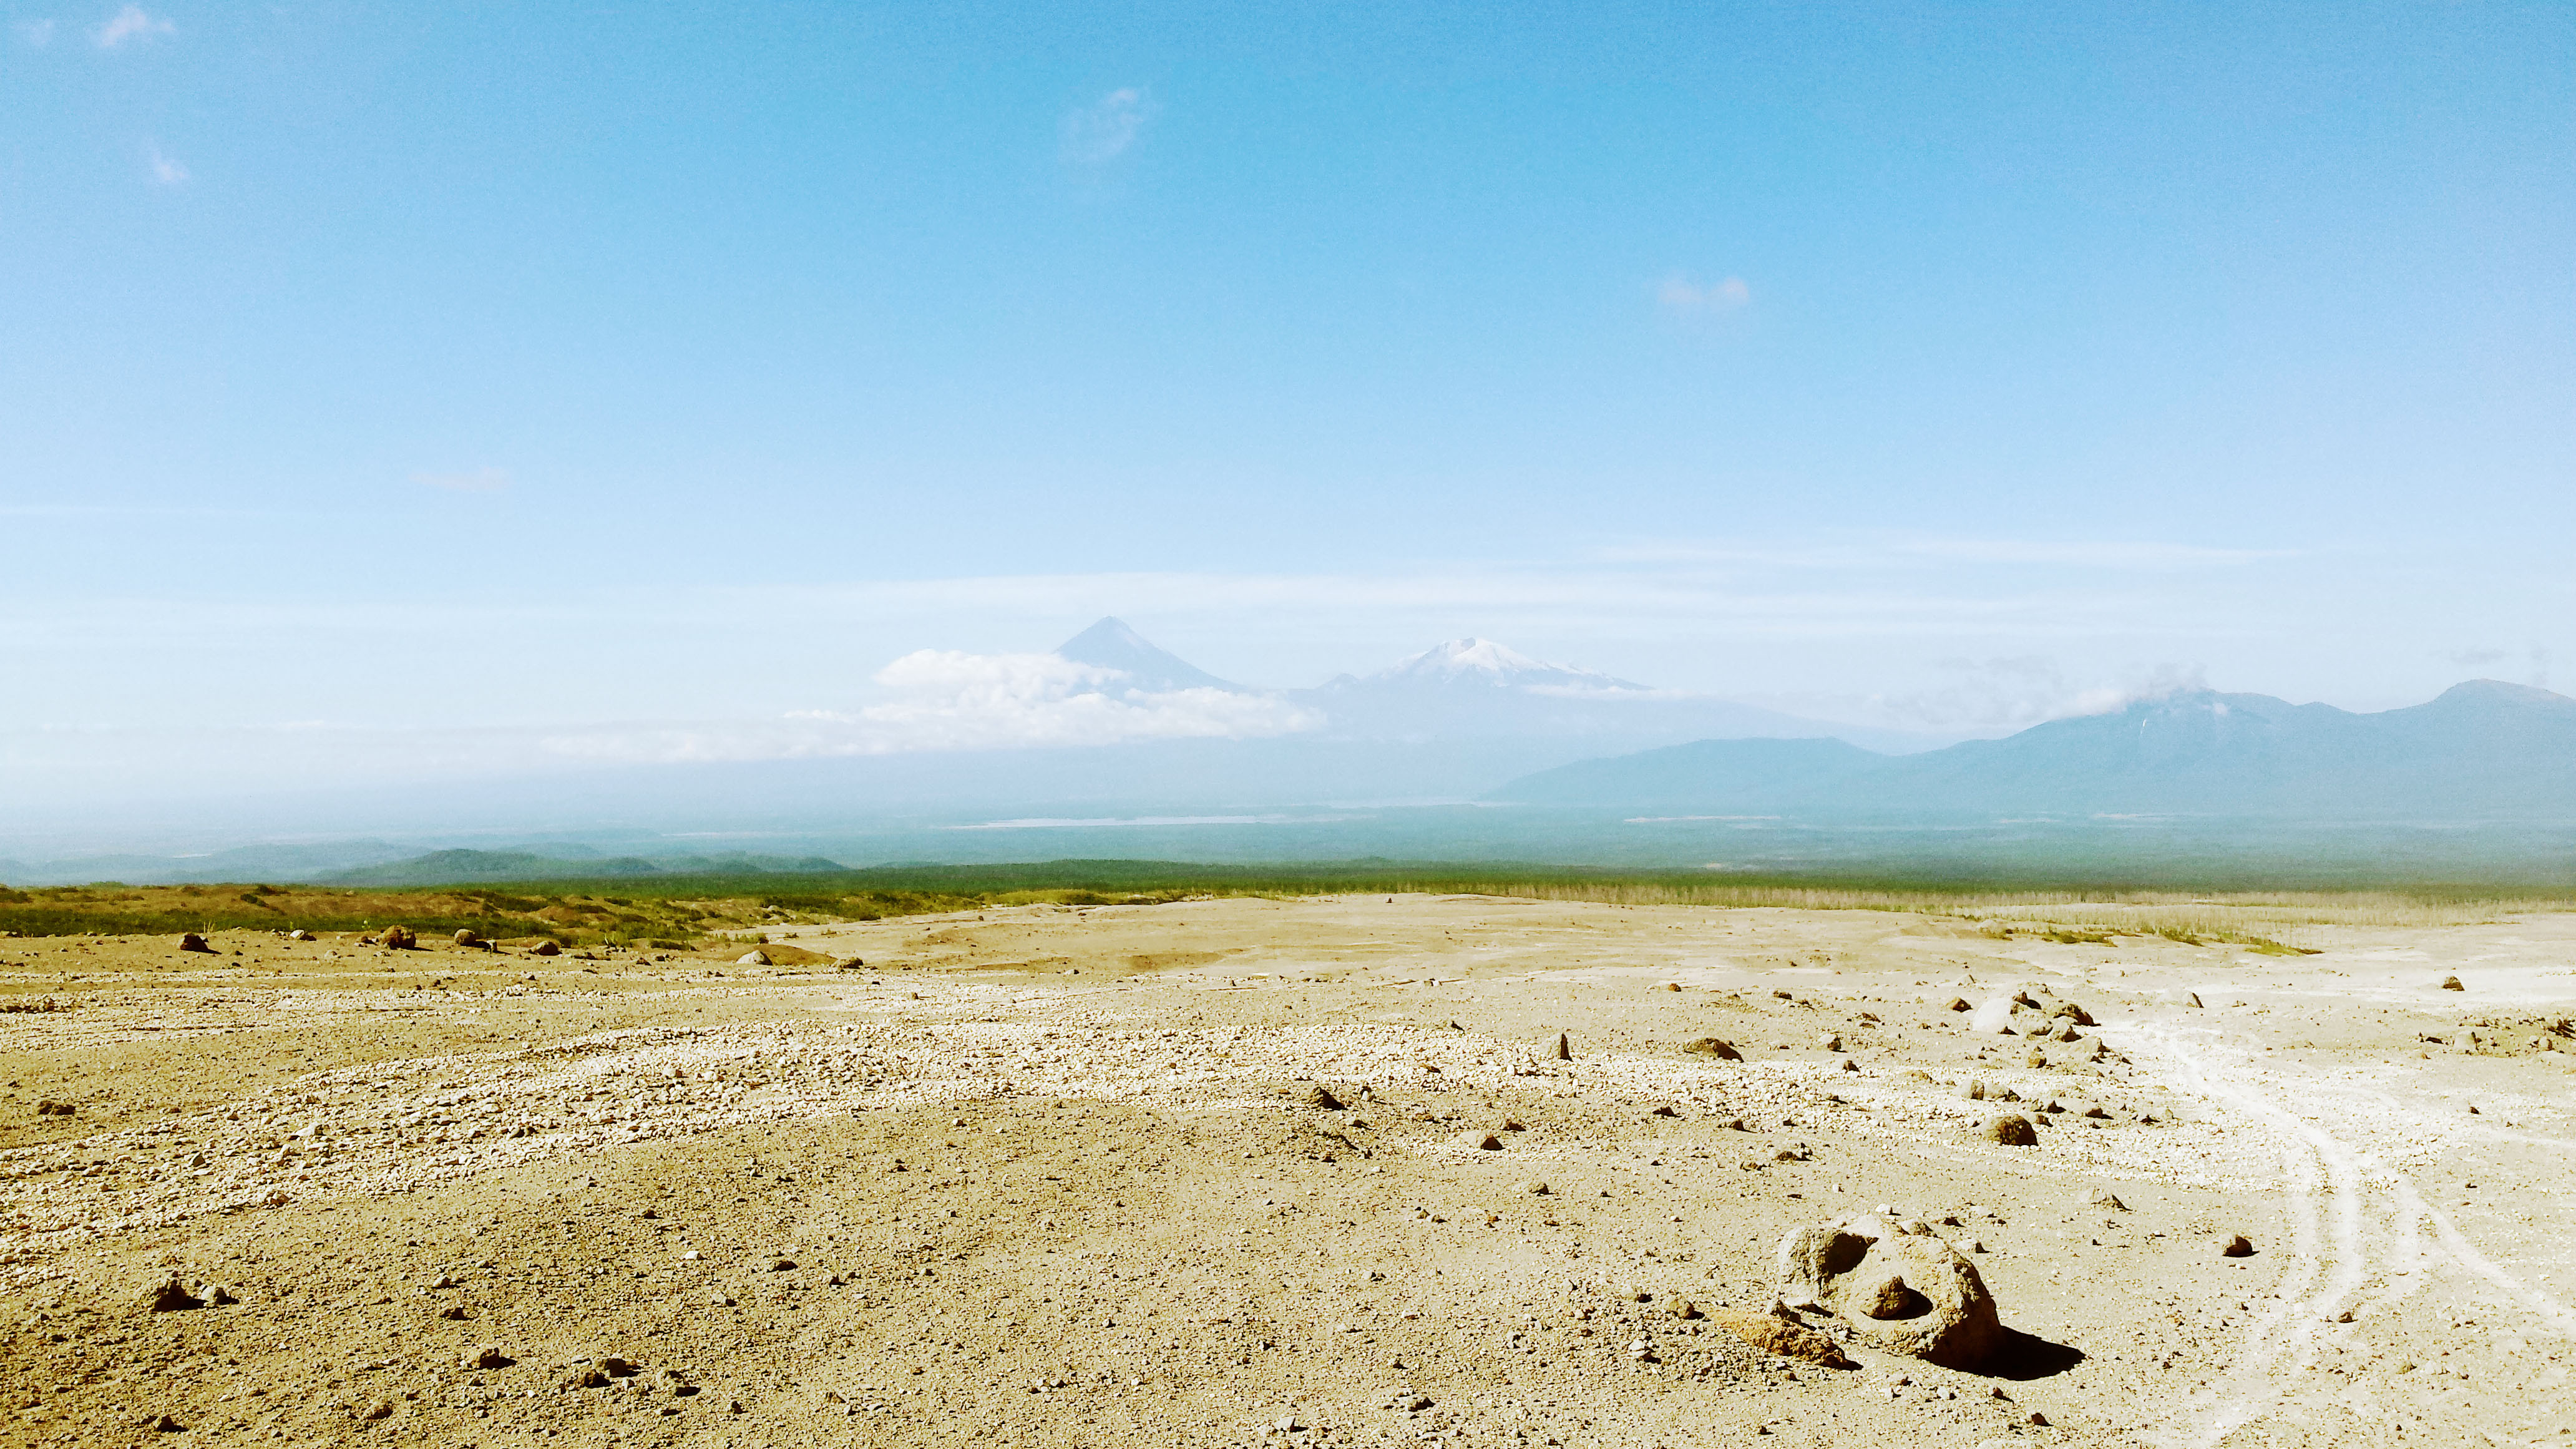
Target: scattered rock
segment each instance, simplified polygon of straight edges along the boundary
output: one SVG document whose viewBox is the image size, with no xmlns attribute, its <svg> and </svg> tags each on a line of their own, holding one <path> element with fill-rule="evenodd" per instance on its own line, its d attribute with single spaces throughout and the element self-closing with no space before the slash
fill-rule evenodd
<svg viewBox="0 0 2576 1449">
<path fill-rule="evenodd" d="M 1833 1368 L 1848 1368 L 1854 1366 L 1837 1343 L 1830 1337 L 1799 1322 L 1785 1307 L 1775 1304 L 1768 1314 L 1721 1309 L 1709 1315 L 1712 1321 L 1754 1347 L 1773 1354 Z"/>
<path fill-rule="evenodd" d="M 2241 1233 L 2229 1237 L 2219 1250 L 2224 1257 L 2237 1258 L 2251 1256 L 2255 1250 L 2250 1240 Z"/>
<path fill-rule="evenodd" d="M 2461 981 L 2455 974 L 2444 978 L 2440 985 L 2440 989 L 2457 992 L 2464 991 L 2465 987 Z"/>
<path fill-rule="evenodd" d="M 562 1388 L 574 1391 L 607 1387 L 612 1383 L 609 1375 L 600 1367 L 593 1365 L 582 1367 L 576 1370 L 562 1382 Z"/>
<path fill-rule="evenodd" d="M 1968 1100 L 1985 1100 L 1989 1094 L 1987 1084 L 1981 1079 L 1971 1079 L 1961 1090 L 1962 1097 Z"/>
<path fill-rule="evenodd" d="M 204 1300 L 190 1293 L 175 1275 L 158 1285 L 145 1297 L 148 1311 L 158 1313 L 199 1309 L 205 1306 Z"/>
<path fill-rule="evenodd" d="M 206 1305 L 216 1307 L 237 1305 L 241 1300 L 227 1286 L 209 1283 L 200 1287 L 198 1294 Z"/>
<path fill-rule="evenodd" d="M 1567 1061 L 1572 1059 L 1569 1034 L 1561 1032 L 1555 1042 L 1553 1054 L 1556 1060 Z"/>
<path fill-rule="evenodd" d="M 1302 1095 L 1305 1104 L 1316 1109 L 1332 1111 L 1343 1110 L 1345 1105 L 1330 1089 L 1320 1084 L 1310 1086 Z"/>
<path fill-rule="evenodd" d="M 1697 1320 L 1703 1316 L 1696 1303 L 1688 1299 L 1679 1299 L 1672 1305 L 1675 1317 L 1685 1320 Z"/>
<path fill-rule="evenodd" d="M 395 1412 L 393 1404 L 387 1400 L 378 1400 L 367 1408 L 360 1416 L 363 1421 L 374 1422 L 391 1418 Z"/>
<path fill-rule="evenodd" d="M 2202 1008 L 2204 1004 L 2196 992 L 2187 994 L 2187 1005 L 2192 1008 Z"/>
<path fill-rule="evenodd" d="M 1973 1009 L 1970 1003 L 1963 998 L 1954 996 L 1945 1003 L 1945 1009 L 1954 1012 L 1967 1012 Z"/>
<path fill-rule="evenodd" d="M 1854 1217 L 1792 1231 L 1781 1243 L 1778 1265 L 1783 1302 L 1836 1313 L 1870 1343 L 1884 1350 L 1960 1369 L 1977 1369 L 2005 1341 L 1994 1303 L 1975 1266 L 1939 1236 L 1911 1234 L 1872 1218 Z"/>
<path fill-rule="evenodd" d="M 1741 1054 L 1730 1042 L 1714 1037 L 1704 1037 L 1688 1043 L 1683 1049 L 1687 1052 L 1728 1061 L 1742 1061 Z"/>
<path fill-rule="evenodd" d="M 2044 1069 L 2048 1064 L 2048 1060 L 2044 1052 L 2034 1049 L 2027 1054 L 2024 1060 L 2025 1067 L 2029 1069 Z"/>
<path fill-rule="evenodd" d="M 2097 1023 L 2086 1009 L 2073 1002 L 2059 1002 L 2052 1013 L 2052 1018 L 2064 1018 L 2072 1021 L 2075 1025 L 2089 1027 Z"/>
<path fill-rule="evenodd" d="M 404 950 L 415 949 L 417 945 L 416 935 L 404 926 L 396 925 L 387 928 L 379 935 L 378 944 L 386 949 Z"/>
<path fill-rule="evenodd" d="M 1494 1133 L 1480 1130 L 1471 1130 L 1461 1135 L 1459 1141 L 1465 1146 L 1473 1150 L 1490 1151 L 1502 1151 L 1503 1144 L 1501 1138 Z"/>
<path fill-rule="evenodd" d="M 1550 1185 L 1544 1181 L 1538 1180 L 1531 1180 L 1519 1184 L 1516 1190 L 1524 1194 L 1535 1195 L 1548 1195 L 1551 1191 Z"/>
<path fill-rule="evenodd" d="M 1846 1073 L 1857 1073 L 1861 1070 L 1854 1059 L 1849 1057 L 1843 1057 L 1838 1065 L 1837 1070 Z"/>
<path fill-rule="evenodd" d="M 477 933 L 469 929 L 461 928 L 454 933 L 453 944 L 461 948 L 480 948 L 487 944 Z"/>
<path fill-rule="evenodd" d="M 39 1116 L 73 1116 L 77 1110 L 74 1104 L 46 1099 L 37 1102 L 35 1109 Z"/>
<path fill-rule="evenodd" d="M 2016 1003 L 2010 997 L 1997 997 L 1987 1001 L 1976 1009 L 1969 1023 L 1969 1031 L 1985 1034 L 1996 1034 L 2008 1032 Z"/>
<path fill-rule="evenodd" d="M 471 1371 L 492 1370 L 513 1366 L 516 1360 L 507 1355 L 498 1346 L 486 1344 L 467 1351 L 461 1358 L 462 1368 Z"/>
<path fill-rule="evenodd" d="M 541 939 L 528 948 L 530 954 L 542 957 L 552 957 L 560 954 L 561 946 L 551 939 Z"/>
<path fill-rule="evenodd" d="M 2106 1189 L 2094 1192 L 2089 1201 L 2089 1205 L 2115 1211 L 2127 1211 L 2127 1205 L 2116 1195 Z"/>
<path fill-rule="evenodd" d="M 182 933 L 178 943 L 178 949 L 184 952 L 213 953 L 213 949 L 201 934 L 194 932 Z"/>
<path fill-rule="evenodd" d="M 1929 1300 L 1906 1284 L 1901 1276 L 1891 1276 L 1883 1281 L 1866 1300 L 1858 1305 L 1861 1312 L 1874 1319 L 1881 1320 L 1908 1319 L 1921 1316 L 1932 1308 Z"/>
<path fill-rule="evenodd" d="M 737 957 L 734 964 L 753 966 L 767 966 L 771 964 L 771 958 L 762 951 L 754 950 Z"/>
<path fill-rule="evenodd" d="M 1829 1033 L 1819 1038 L 1818 1049 L 1828 1052 L 1840 1052 L 1843 1048 L 1842 1040 L 1838 1034 Z"/>
<path fill-rule="evenodd" d="M 310 942 L 316 939 L 312 932 L 298 927 L 286 933 L 286 938 L 293 941 L 304 942 Z"/>
<path fill-rule="evenodd" d="M 774 1260 L 770 1265 L 769 1270 L 773 1272 L 789 1272 L 797 1270 L 799 1265 L 792 1259 L 782 1257 Z"/>
<path fill-rule="evenodd" d="M 150 1430 L 163 1433 L 185 1432 L 186 1426 L 168 1414 L 164 1413 L 156 1415 L 147 1415 L 144 1420 L 145 1427 Z"/>
<path fill-rule="evenodd" d="M 2001 1145 L 2014 1146 L 2034 1146 L 2037 1142 L 2036 1130 L 2030 1120 L 2018 1113 L 2010 1113 L 1998 1117 L 1986 1124 L 1981 1133 L 1984 1139 Z"/>
</svg>

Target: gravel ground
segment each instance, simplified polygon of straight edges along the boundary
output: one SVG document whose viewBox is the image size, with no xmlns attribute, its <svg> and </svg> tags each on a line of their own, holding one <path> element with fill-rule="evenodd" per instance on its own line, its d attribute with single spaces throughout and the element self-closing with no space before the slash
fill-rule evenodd
<svg viewBox="0 0 2576 1449">
<path fill-rule="evenodd" d="M 2568 1040 L 2549 1029 L 2576 995 L 2576 923 L 2557 916 L 2442 929 L 2346 931 L 2317 956 L 2273 957 L 2137 937 L 2073 946 L 1881 912 L 1713 911 L 1405 896 L 1012 911 L 806 930 L 792 944 L 856 967 L 775 969 L 671 952 L 555 958 L 223 935 L 205 955 L 160 938 L 0 940 L 0 1002 L 0 1043 L 0 1430 L 11 1443 L 363 1440 L 473 1444 L 1733 1444 L 2407 1444 L 2576 1442 L 2567 1377 L 2576 1298 Z M 1889 1208 L 1969 1251 L 2019 1336 L 2005 1360 L 1968 1374 L 1852 1347 L 1848 1371 L 1767 1356 L 1707 1317 L 1771 1303 L 1773 1249 L 1796 1226 Z M 2097 1022 L 2068 1042 L 1974 1032 L 1964 1010 L 2016 992 L 2079 1003 Z M 2037 1146 L 1996 1146 L 1979 1129 L 2001 1110 L 2038 1122 Z M 207 1306 L 154 1313 L 147 1300 L 173 1278 Z M 1712 1036 L 1741 1050 L 1735 1062 L 1683 1049 Z"/>
</svg>

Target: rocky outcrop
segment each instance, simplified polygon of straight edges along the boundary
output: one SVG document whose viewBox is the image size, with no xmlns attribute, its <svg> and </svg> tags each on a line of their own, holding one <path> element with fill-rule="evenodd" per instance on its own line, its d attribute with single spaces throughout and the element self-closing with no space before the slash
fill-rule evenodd
<svg viewBox="0 0 2576 1449">
<path fill-rule="evenodd" d="M 1962 1370 L 1978 1369 L 2002 1346 L 2005 1336 L 1992 1298 L 1973 1264 L 1938 1235 L 1865 1216 L 1793 1230 L 1780 1245 L 1778 1268 L 1781 1297 L 1788 1305 L 1820 1309 L 1838 1317 L 1875 1348 Z"/>
</svg>

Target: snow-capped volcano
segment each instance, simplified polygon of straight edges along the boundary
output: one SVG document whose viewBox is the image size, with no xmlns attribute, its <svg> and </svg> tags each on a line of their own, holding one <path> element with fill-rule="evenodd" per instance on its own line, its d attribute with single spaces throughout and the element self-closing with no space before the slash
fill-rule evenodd
<svg viewBox="0 0 2576 1449">
<path fill-rule="evenodd" d="M 1646 688 L 1596 671 L 1539 660 L 1492 640 L 1471 636 L 1445 642 L 1399 662 L 1395 666 L 1370 677 L 1370 682 L 1466 682 L 1506 688 L 1571 688 L 1589 690 L 1641 690 Z"/>
<path fill-rule="evenodd" d="M 1497 641 L 1472 636 L 1448 640 L 1366 676 L 1340 675 L 1311 690 L 1259 691 L 1218 678 L 1152 643 L 1119 619 L 1106 616 L 1057 648 L 1059 658 L 1120 673 L 1096 692 L 1109 699 L 1213 691 L 1295 711 L 1283 749 L 1416 749 L 1436 741 L 1483 741 L 1482 748 L 1536 761 L 1569 750 L 1613 752 L 1715 737 L 1844 735 L 1863 745 L 1903 750 L 1910 742 L 1781 714 L 1708 696 L 1636 683 L 1596 670 L 1534 658 Z"/>
<path fill-rule="evenodd" d="M 1835 733 L 1837 728 L 1723 700 L 1642 685 L 1603 672 L 1537 659 L 1496 641 L 1473 636 L 1449 640 L 1367 676 L 1341 675 L 1310 691 L 1292 691 L 1290 697 L 1324 712 L 1329 737 L 1423 742 L 1437 739 L 1650 740 L 1676 742 L 1713 736 L 1811 736 Z"/>
</svg>

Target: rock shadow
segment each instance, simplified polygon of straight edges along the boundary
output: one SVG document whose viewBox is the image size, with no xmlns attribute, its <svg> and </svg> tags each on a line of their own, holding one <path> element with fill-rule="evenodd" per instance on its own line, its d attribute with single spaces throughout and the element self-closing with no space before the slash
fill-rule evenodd
<svg viewBox="0 0 2576 1449">
<path fill-rule="evenodd" d="M 1983 1371 L 1986 1376 L 2017 1381 L 2031 1381 L 2061 1374 L 2084 1362 L 2087 1357 L 2080 1349 L 2007 1328 L 2004 1342 L 1989 1360 Z"/>
</svg>

